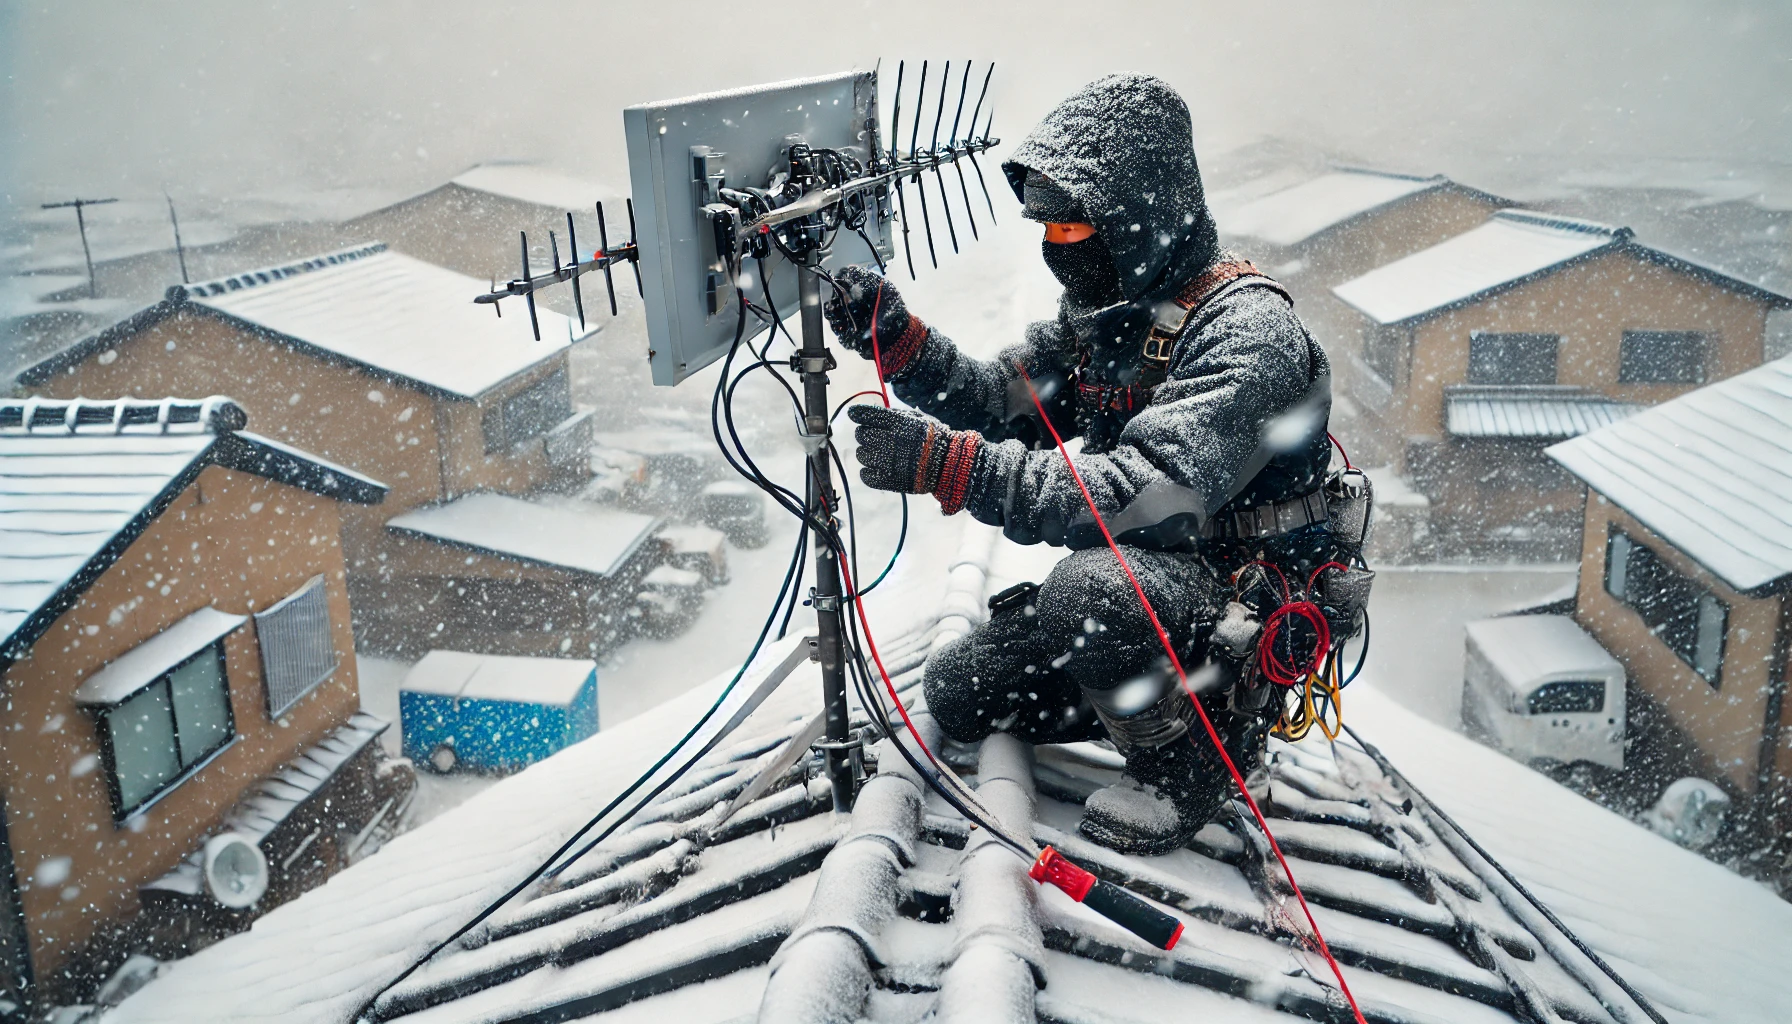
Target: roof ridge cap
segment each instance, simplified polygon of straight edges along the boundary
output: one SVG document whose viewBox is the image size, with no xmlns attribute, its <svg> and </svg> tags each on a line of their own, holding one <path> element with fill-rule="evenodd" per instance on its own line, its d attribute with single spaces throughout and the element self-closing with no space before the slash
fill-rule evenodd
<svg viewBox="0 0 1792 1024">
<path fill-rule="evenodd" d="M 1627 241 L 1635 235 L 1629 227 L 1609 225 L 1600 222 L 1541 211 L 1518 208 L 1507 208 L 1495 212 L 1490 219 L 1514 222 L 1559 230 L 1590 234 L 1604 234 L 1616 241 Z"/>
<path fill-rule="evenodd" d="M 167 297 L 171 301 L 212 296 L 273 283 L 287 278 L 370 257 L 388 251 L 387 243 L 376 241 L 307 257 L 298 261 L 252 269 L 206 281 L 174 286 L 168 290 Z"/>
<path fill-rule="evenodd" d="M 1360 165 L 1344 164 L 1327 164 L 1327 173 L 1350 173 L 1423 183 L 1428 182 L 1443 183 L 1451 180 L 1445 175 L 1440 173 L 1429 175 L 1420 175 L 1402 172 L 1388 171 Z"/>
<path fill-rule="evenodd" d="M 0 436 L 225 434 L 242 429 L 247 423 L 247 410 L 227 396 L 215 395 L 200 399 L 179 398 L 91 400 L 79 397 L 67 400 L 36 397 L 0 400 Z"/>
</svg>

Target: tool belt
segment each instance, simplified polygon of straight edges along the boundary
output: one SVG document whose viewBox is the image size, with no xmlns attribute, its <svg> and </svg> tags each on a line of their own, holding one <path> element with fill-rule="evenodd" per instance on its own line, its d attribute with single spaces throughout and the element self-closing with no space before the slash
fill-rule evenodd
<svg viewBox="0 0 1792 1024">
<path fill-rule="evenodd" d="M 1229 513 L 1222 511 L 1203 524 L 1202 535 L 1203 539 L 1256 539 L 1289 533 L 1313 524 L 1328 522 L 1328 505 L 1325 492 L 1323 488 L 1285 501 L 1260 504 Z"/>
</svg>

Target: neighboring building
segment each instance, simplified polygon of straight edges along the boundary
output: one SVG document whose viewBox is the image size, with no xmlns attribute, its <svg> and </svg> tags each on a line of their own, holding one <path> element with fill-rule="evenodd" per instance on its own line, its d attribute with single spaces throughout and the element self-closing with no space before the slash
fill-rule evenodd
<svg viewBox="0 0 1792 1024">
<path fill-rule="evenodd" d="M 415 654 L 442 647 L 482 653 L 586 657 L 612 649 L 637 630 L 635 605 L 641 584 L 666 556 L 670 542 L 656 536 L 659 518 L 567 498 L 522 499 L 491 493 L 474 493 L 394 517 L 388 523 L 389 540 L 376 597 L 385 608 L 386 644 Z"/>
<path fill-rule="evenodd" d="M 1548 454 L 1588 487 L 1576 617 L 1627 669 L 1633 700 L 1660 710 L 1664 734 L 1631 738 L 1652 750 L 1691 749 L 1690 768 L 1723 786 L 1774 844 L 1782 873 L 1792 866 L 1792 732 L 1783 727 L 1785 692 L 1792 669 L 1792 357 L 1786 357 L 1551 448 Z"/>
<path fill-rule="evenodd" d="M 522 164 L 485 164 L 474 167 L 437 188 L 343 222 L 339 229 L 343 238 L 383 238 L 400 251 L 487 281 L 502 281 L 521 276 L 520 232 L 528 233 L 533 271 L 548 269 L 553 253 L 550 231 L 557 235 L 560 259 L 564 262 L 572 255 L 566 231 L 566 214 L 575 214 L 580 249 L 587 259 L 600 246 L 594 205 L 618 194 L 605 186 L 537 166 Z M 625 208 L 619 203 L 607 210 L 611 240 L 627 240 L 629 228 Z M 596 301 L 598 293 L 588 291 L 587 302 Z M 598 309 L 594 303 L 587 308 L 588 316 Z"/>
<path fill-rule="evenodd" d="M 1762 363 L 1767 312 L 1792 305 L 1791 298 L 1636 241 L 1628 229 L 1528 211 L 1506 210 L 1469 232 L 1371 271 L 1333 289 L 1358 315 L 1357 343 L 1332 346 L 1333 364 L 1354 367 L 1362 431 L 1379 436 L 1392 457 L 1391 467 L 1431 500 L 1431 528 L 1445 552 L 1572 558 L 1579 540 L 1580 484 L 1541 455 L 1544 447 Z"/>
<path fill-rule="evenodd" d="M 1333 287 L 1378 267 L 1472 229 L 1511 202 L 1438 175 L 1424 177 L 1354 168 L 1337 168 L 1312 180 L 1268 194 L 1224 212 L 1219 223 L 1222 234 L 1291 290 L 1298 313 L 1318 340 L 1334 353 L 1352 345 L 1359 331 L 1356 314 L 1331 293 Z M 1348 361 L 1334 356 L 1334 390 L 1337 423 L 1344 431 L 1342 438 L 1364 465 L 1384 464 L 1390 457 L 1373 434 L 1365 435 L 1355 425 L 1358 382 Z"/>
<path fill-rule="evenodd" d="M 409 791 L 408 774 L 384 768 L 376 738 L 386 725 L 361 713 L 340 534 L 339 506 L 377 505 L 387 489 L 372 479 L 246 430 L 243 410 L 228 399 L 58 403 L 33 399 L 0 403 L 0 736 L 0 956 L 6 999 L 28 1005 L 80 1001 L 133 949 L 165 957 L 245 926 L 248 919 L 341 867 Z M 198 854 L 208 837 L 228 830 L 245 836 L 266 862 L 267 892 L 247 909 L 228 910 L 206 892 Z"/>
<path fill-rule="evenodd" d="M 534 341 L 525 307 L 513 302 L 504 318 L 471 301 L 487 284 L 375 244 L 171 290 L 165 300 L 22 373 L 19 381 L 39 393 L 64 398 L 87 394 L 207 392 L 226 382 L 267 434 L 387 482 L 392 490 L 384 506 L 344 511 L 344 544 L 358 619 L 364 638 L 391 646 L 378 624 L 399 612 L 385 584 L 394 583 L 399 544 L 386 528 L 387 520 L 427 504 L 450 502 L 475 492 L 530 493 L 558 481 L 577 482 L 589 475 L 590 415 L 572 407 L 567 353 L 575 325 L 565 316 L 539 309 L 542 340 Z M 407 601 L 416 595 L 416 584 L 396 580 Z M 437 561 L 462 559 L 444 552 Z"/>
</svg>

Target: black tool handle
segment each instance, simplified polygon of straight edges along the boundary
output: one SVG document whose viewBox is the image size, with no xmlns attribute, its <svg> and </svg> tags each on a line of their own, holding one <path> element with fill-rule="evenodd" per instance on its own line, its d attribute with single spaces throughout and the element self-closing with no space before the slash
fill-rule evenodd
<svg viewBox="0 0 1792 1024">
<path fill-rule="evenodd" d="M 1098 880 L 1083 899 L 1083 904 L 1158 948 L 1171 950 L 1180 938 L 1184 927 L 1176 918 L 1159 910 L 1120 886 L 1105 880 Z"/>
</svg>

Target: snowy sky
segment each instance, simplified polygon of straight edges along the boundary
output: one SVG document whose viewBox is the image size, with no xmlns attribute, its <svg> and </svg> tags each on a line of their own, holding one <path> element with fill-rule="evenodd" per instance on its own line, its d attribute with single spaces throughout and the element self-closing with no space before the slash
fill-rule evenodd
<svg viewBox="0 0 1792 1024">
<path fill-rule="evenodd" d="M 1000 64 L 998 130 L 1012 138 L 1080 83 L 1108 70 L 1147 70 L 1172 80 L 1194 104 L 1198 144 L 1211 155 L 1267 133 L 1393 166 L 1443 172 L 1521 193 L 1526 182 L 1575 176 L 1617 183 L 1645 168 L 1653 180 L 1691 183 L 1729 177 L 1792 206 L 1792 3 L 1724 0 L 1568 4 L 1553 0 L 1463 3 L 1290 1 L 1258 6 L 1169 0 L 1083 4 L 843 0 L 837 17 L 792 23 L 781 5 L 754 5 L 764 33 L 748 37 L 740 19 L 706 25 L 724 6 L 711 2 L 508 4 L 437 0 L 360 4 L 339 0 L 245 4 L 220 0 L 94 4 L 0 3 L 0 59 L 6 64 L 0 111 L 0 177 L 15 209 L 72 193 L 157 197 L 163 189 L 204 203 L 290 195 L 326 202 L 331 190 L 417 191 L 487 158 L 539 159 L 613 183 L 623 179 L 619 107 L 635 102 L 905 57 L 994 59 Z"/>
</svg>

